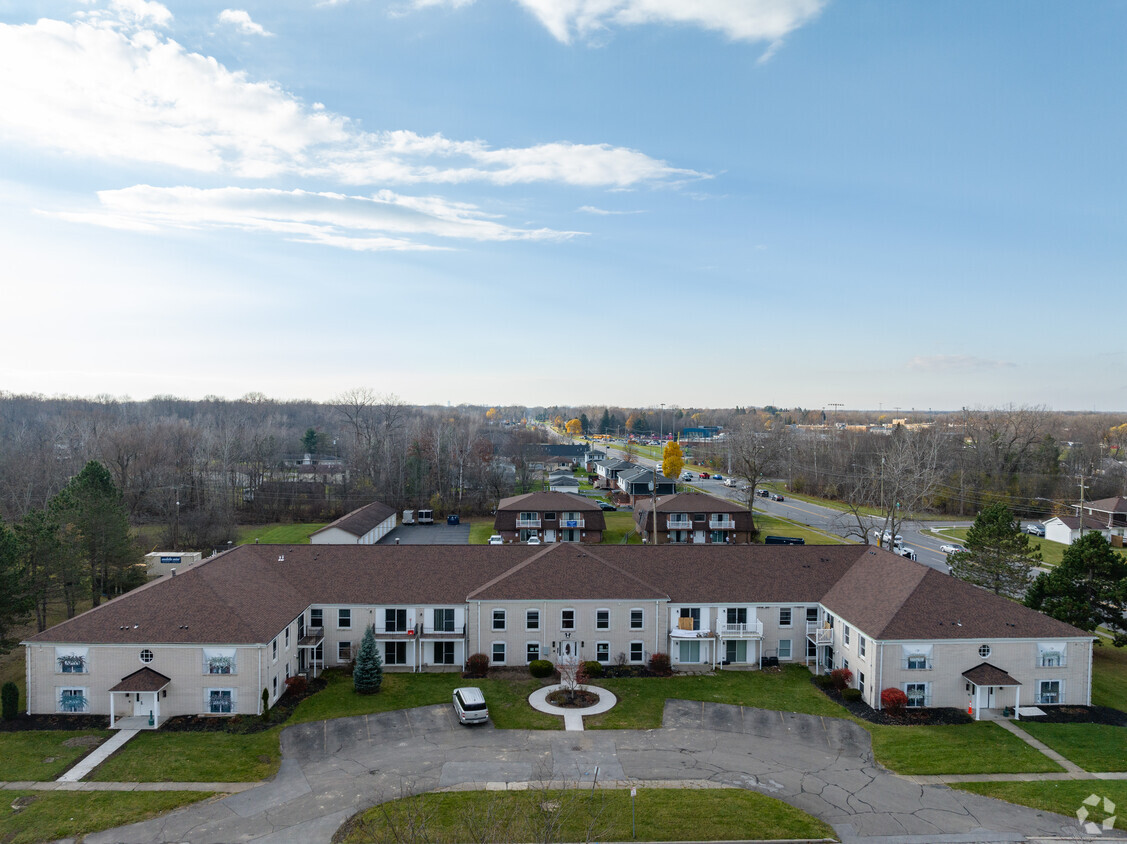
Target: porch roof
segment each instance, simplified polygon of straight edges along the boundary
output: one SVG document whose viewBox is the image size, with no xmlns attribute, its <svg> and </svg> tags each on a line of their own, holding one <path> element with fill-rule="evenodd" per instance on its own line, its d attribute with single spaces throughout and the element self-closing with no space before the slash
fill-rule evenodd
<svg viewBox="0 0 1127 844">
<path fill-rule="evenodd" d="M 961 675 L 976 686 L 1021 686 L 1020 682 L 998 667 L 985 662 L 965 672 Z"/>
<path fill-rule="evenodd" d="M 163 689 L 171 682 L 170 678 L 148 667 L 144 667 L 122 678 L 118 684 L 109 689 L 110 692 L 157 692 Z"/>
</svg>

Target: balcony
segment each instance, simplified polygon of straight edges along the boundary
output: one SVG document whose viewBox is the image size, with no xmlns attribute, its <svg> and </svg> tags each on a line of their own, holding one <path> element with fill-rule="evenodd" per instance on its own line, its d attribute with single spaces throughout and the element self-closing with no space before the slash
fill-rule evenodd
<svg viewBox="0 0 1127 844">
<path fill-rule="evenodd" d="M 541 525 L 541 518 L 518 518 L 516 521 L 516 529 L 525 528 L 539 528 Z"/>
<path fill-rule="evenodd" d="M 708 525 L 709 529 L 716 530 L 730 530 L 735 529 L 735 524 L 734 519 L 727 517 L 714 517 L 708 521 Z"/>
<path fill-rule="evenodd" d="M 670 530 L 691 530 L 693 523 L 688 519 L 678 519 L 668 518 L 666 524 L 666 528 Z"/>
<path fill-rule="evenodd" d="M 708 622 L 707 616 L 702 619 L 695 619 L 691 617 L 681 617 L 678 610 L 672 610 L 670 620 L 670 637 L 675 638 L 706 638 L 712 635 Z"/>
<path fill-rule="evenodd" d="M 763 634 L 763 625 L 761 621 L 756 618 L 748 622 L 731 623 L 725 622 L 718 622 L 717 629 L 718 635 L 723 638 L 761 638 Z"/>
<path fill-rule="evenodd" d="M 933 664 L 931 658 L 919 657 L 914 657 L 901 661 L 901 669 L 915 671 L 929 671 L 933 669 Z"/>
<path fill-rule="evenodd" d="M 465 625 L 446 625 L 437 628 L 430 624 L 426 624 L 422 630 L 423 637 L 444 638 L 460 638 L 465 636 Z"/>
<path fill-rule="evenodd" d="M 813 642 L 816 646 L 825 645 L 832 646 L 834 641 L 833 629 L 818 622 L 807 622 L 807 639 Z"/>
<path fill-rule="evenodd" d="M 324 636 L 324 628 L 319 626 L 317 627 L 309 627 L 305 629 L 304 634 L 298 639 L 297 646 L 300 648 L 314 648 L 318 646 L 323 642 Z"/>
<path fill-rule="evenodd" d="M 559 527 L 563 529 L 572 528 L 585 528 L 585 520 L 581 518 L 576 519 L 561 519 L 559 522 Z"/>
</svg>

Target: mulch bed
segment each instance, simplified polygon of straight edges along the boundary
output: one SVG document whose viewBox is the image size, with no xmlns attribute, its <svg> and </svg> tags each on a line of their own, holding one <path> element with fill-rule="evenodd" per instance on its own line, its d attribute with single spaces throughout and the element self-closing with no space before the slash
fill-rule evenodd
<svg viewBox="0 0 1127 844">
<path fill-rule="evenodd" d="M 1045 716 L 1021 716 L 1021 720 L 1042 723 L 1091 723 L 1127 727 L 1127 713 L 1113 708 L 1100 706 L 1042 706 L 1040 708 L 1045 712 Z"/>
<path fill-rule="evenodd" d="M 595 705 L 599 702 L 599 694 L 586 690 L 577 690 L 571 693 L 563 689 L 547 694 L 547 702 L 560 708 L 579 709 L 588 708 Z"/>
<path fill-rule="evenodd" d="M 73 714 L 41 714 L 29 715 L 21 713 L 12 720 L 0 721 L 0 732 L 7 732 L 53 730 L 89 730 L 94 729 L 101 730 L 108 729 L 108 715 Z"/>
<path fill-rule="evenodd" d="M 862 701 L 850 701 L 843 698 L 841 692 L 831 687 L 823 688 L 814 683 L 829 698 L 842 706 L 853 715 L 868 722 L 883 725 L 908 726 L 951 725 L 971 723 L 974 718 L 961 709 L 949 708 L 921 708 L 906 709 L 901 716 L 895 716 L 884 710 L 877 711 Z"/>
<path fill-rule="evenodd" d="M 214 716 L 187 715 L 172 717 L 161 725 L 161 729 L 170 732 L 226 732 L 240 734 L 251 734 L 263 731 L 283 723 L 288 719 L 301 701 L 326 687 L 328 682 L 321 676 L 307 683 L 305 689 L 301 691 L 288 690 L 283 696 L 269 711 L 269 718 L 264 720 L 258 715 Z"/>
</svg>

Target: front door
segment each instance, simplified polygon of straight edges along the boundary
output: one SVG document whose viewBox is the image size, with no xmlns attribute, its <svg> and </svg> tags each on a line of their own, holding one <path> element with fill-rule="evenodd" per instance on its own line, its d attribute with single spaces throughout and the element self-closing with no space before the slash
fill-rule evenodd
<svg viewBox="0 0 1127 844">
<path fill-rule="evenodd" d="M 556 531 L 553 529 L 545 529 L 545 543 L 552 543 L 556 541 Z"/>
<path fill-rule="evenodd" d="M 991 686 L 987 688 L 985 708 L 989 710 L 995 708 L 995 688 Z"/>
<path fill-rule="evenodd" d="M 565 664 L 576 664 L 579 660 L 579 643 L 569 640 L 558 641 L 556 652 L 558 662 Z"/>
<path fill-rule="evenodd" d="M 694 530 L 693 536 L 693 540 L 694 544 L 705 544 L 705 530 Z"/>
<path fill-rule="evenodd" d="M 139 716 L 148 717 L 149 711 L 151 707 L 146 699 L 148 696 L 141 693 L 134 693 L 134 699 L 133 716 Z"/>
</svg>

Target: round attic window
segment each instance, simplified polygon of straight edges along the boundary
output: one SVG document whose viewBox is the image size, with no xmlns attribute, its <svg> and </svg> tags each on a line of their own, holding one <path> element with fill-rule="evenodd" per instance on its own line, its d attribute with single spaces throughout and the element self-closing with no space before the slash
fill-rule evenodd
<svg viewBox="0 0 1127 844">
<path fill-rule="evenodd" d="M 985 658 L 989 657 L 991 653 L 991 648 L 988 644 L 984 644 L 979 647 L 978 652 L 980 657 Z"/>
<path fill-rule="evenodd" d="M 154 657 L 153 652 L 149 649 L 143 649 L 140 653 L 139 657 L 141 662 L 147 664 L 153 661 Z"/>
</svg>

